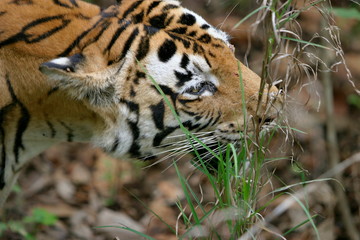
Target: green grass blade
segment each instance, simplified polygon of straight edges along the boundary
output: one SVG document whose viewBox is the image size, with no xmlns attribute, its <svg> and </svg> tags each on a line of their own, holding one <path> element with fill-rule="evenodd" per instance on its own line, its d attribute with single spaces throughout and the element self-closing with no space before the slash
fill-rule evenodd
<svg viewBox="0 0 360 240">
<path fill-rule="evenodd" d="M 173 164 L 173 165 L 175 169 L 181 184 L 183 191 L 185 195 L 186 200 L 189 206 L 191 213 L 192 213 L 196 224 L 200 224 L 200 221 L 196 211 L 195 206 L 194 206 L 189 192 L 187 186 L 186 181 L 180 172 L 176 163 Z"/>
<path fill-rule="evenodd" d="M 314 43 L 299 39 L 283 36 L 280 37 L 283 39 L 288 40 L 296 42 L 301 43 L 308 45 L 310 45 L 316 47 L 317 47 L 328 50 L 332 50 L 331 48 L 324 46 L 323 45 Z"/>
<path fill-rule="evenodd" d="M 300 199 L 295 196 L 294 194 L 288 193 L 287 194 L 293 197 L 296 202 L 300 205 L 307 217 L 313 228 L 315 232 L 316 236 L 317 239 L 320 240 L 320 236 L 318 230 L 312 217 L 310 214 L 309 210 L 306 207 L 300 200 Z"/>
<path fill-rule="evenodd" d="M 285 236 L 289 234 L 302 226 L 311 221 L 308 219 L 305 220 L 294 227 L 293 227 L 287 231 L 283 234 L 281 235 Z M 318 216 L 317 213 L 316 215 L 314 215 L 310 218 L 314 219 Z"/>
<path fill-rule="evenodd" d="M 261 10 L 265 8 L 268 8 L 268 6 L 261 6 L 250 13 L 237 23 L 233 26 L 232 30 L 236 29 L 238 27 L 252 16 Z"/>
</svg>

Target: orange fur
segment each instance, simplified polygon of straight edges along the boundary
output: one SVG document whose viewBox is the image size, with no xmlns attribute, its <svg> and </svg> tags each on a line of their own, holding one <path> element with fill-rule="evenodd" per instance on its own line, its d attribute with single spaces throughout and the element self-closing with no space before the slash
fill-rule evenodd
<svg viewBox="0 0 360 240">
<path fill-rule="evenodd" d="M 171 143 L 166 137 L 171 134 L 179 133 L 177 121 L 147 74 L 152 74 L 162 87 L 176 109 L 183 124 L 191 130 L 201 129 L 211 131 L 223 140 L 230 141 L 243 129 L 244 115 L 242 111 L 244 103 L 249 115 L 262 118 L 273 118 L 276 108 L 266 109 L 267 96 L 258 104 L 258 93 L 261 79 L 241 63 L 246 103 L 242 102 L 242 94 L 238 72 L 238 62 L 228 41 L 223 33 L 208 25 L 201 17 L 179 6 L 178 2 L 149 0 L 141 1 L 124 0 L 120 6 L 113 6 L 101 12 L 98 6 L 75 0 L 31 0 L 27 1 L 1 0 L 0 6 L 0 167 L 0 205 L 5 199 L 22 166 L 31 158 L 51 145 L 61 141 L 90 141 L 117 156 L 129 155 L 137 157 L 153 153 L 160 144 Z M 273 86 L 269 91 L 276 105 L 282 100 L 276 96 L 277 89 Z"/>
</svg>

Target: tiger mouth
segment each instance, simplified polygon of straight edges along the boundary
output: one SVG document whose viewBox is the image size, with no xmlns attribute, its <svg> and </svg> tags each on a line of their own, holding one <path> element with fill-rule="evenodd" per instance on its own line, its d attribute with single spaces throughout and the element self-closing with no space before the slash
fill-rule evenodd
<svg viewBox="0 0 360 240">
<path fill-rule="evenodd" d="M 227 150 L 228 144 L 232 144 L 238 152 L 242 149 L 245 140 L 253 138 L 254 130 L 248 129 L 245 131 L 223 131 L 216 129 L 217 130 L 205 133 L 194 133 L 195 138 L 188 139 L 184 136 L 177 138 L 175 142 L 173 137 L 169 136 L 169 138 L 173 138 L 172 141 L 163 144 L 157 147 L 158 152 L 154 153 L 146 153 L 139 158 L 146 161 L 148 160 L 163 159 L 178 159 L 187 154 L 190 154 L 194 156 L 194 162 L 201 163 L 198 161 L 201 161 L 212 168 L 216 168 L 221 157 L 224 159 Z M 260 132 L 265 133 L 271 131 L 275 125 L 272 121 L 262 125 Z"/>
</svg>

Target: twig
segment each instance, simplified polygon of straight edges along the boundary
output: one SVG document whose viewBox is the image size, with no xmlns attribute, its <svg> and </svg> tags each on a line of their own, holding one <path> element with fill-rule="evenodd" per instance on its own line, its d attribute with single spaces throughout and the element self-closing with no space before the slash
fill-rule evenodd
<svg viewBox="0 0 360 240">
<path fill-rule="evenodd" d="M 353 155 L 347 159 L 341 162 L 335 167 L 326 172 L 320 176 L 319 175 L 320 180 L 322 178 L 330 178 L 340 174 L 347 168 L 356 163 L 360 163 L 360 152 Z"/>
</svg>

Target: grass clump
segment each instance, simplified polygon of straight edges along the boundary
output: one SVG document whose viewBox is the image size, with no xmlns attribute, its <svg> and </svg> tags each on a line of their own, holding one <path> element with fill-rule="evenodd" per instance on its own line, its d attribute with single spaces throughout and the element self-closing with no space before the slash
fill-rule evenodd
<svg viewBox="0 0 360 240">
<path fill-rule="evenodd" d="M 251 136 L 245 132 L 243 136 L 239 136 L 241 144 L 237 145 L 229 144 L 217 152 L 218 167 L 213 174 L 209 172 L 205 162 L 198 154 L 196 164 L 210 182 L 215 194 L 215 200 L 210 210 L 204 210 L 206 204 L 202 203 L 178 171 L 179 178 L 186 196 L 187 203 L 191 213 L 184 217 L 185 207 L 179 205 L 182 217 L 188 229 L 179 239 L 256 239 L 262 231 L 266 231 L 282 239 L 302 226 L 308 224 L 313 228 L 313 235 L 316 240 L 321 238 L 317 228 L 315 219 L 319 215 L 311 213 L 307 197 L 307 191 L 300 191 L 302 195 L 298 196 L 294 187 L 301 186 L 305 189 L 310 185 L 318 181 L 323 182 L 327 179 L 319 179 L 315 181 L 307 181 L 304 173 L 301 177 L 299 184 L 289 186 L 285 184 L 279 191 L 273 191 L 266 202 L 259 203 L 260 193 L 264 185 L 271 184 L 272 173 L 266 173 L 266 166 L 267 162 L 280 160 L 268 158 L 269 147 L 276 130 L 285 134 L 285 139 L 292 141 L 294 132 L 302 132 L 291 127 L 286 118 L 281 119 L 284 126 L 275 126 L 271 131 L 265 131 L 260 124 L 255 126 L 256 131 Z M 333 71 L 337 65 L 343 64 L 346 68 L 337 29 L 332 20 L 329 1 L 323 0 L 304 2 L 292 0 L 285 1 L 276 0 L 272 1 L 262 1 L 261 5 L 233 27 L 236 28 L 253 15 L 257 14 L 257 19 L 253 25 L 254 29 L 263 27 L 265 43 L 261 77 L 262 81 L 259 96 L 259 101 L 264 95 L 267 84 L 276 84 L 284 94 L 284 101 L 287 102 L 287 91 L 296 84 L 309 85 L 317 79 L 319 71 Z M 280 214 L 278 213 L 270 213 L 268 218 L 262 215 L 266 207 L 281 197 L 289 199 L 301 208 L 306 219 L 292 226 L 288 231 L 281 233 L 274 232 L 266 226 Z M 303 39 L 301 27 L 297 21 L 299 15 L 311 9 L 316 9 L 327 23 L 326 27 L 322 31 L 307 39 Z M 337 61 L 335 65 L 330 66 L 319 57 L 323 51 L 337 53 Z M 241 72 L 239 72 L 239 87 L 243 91 Z M 285 66 L 285 74 L 280 74 L 279 68 Z M 288 110 L 284 105 L 284 111 Z"/>
</svg>

